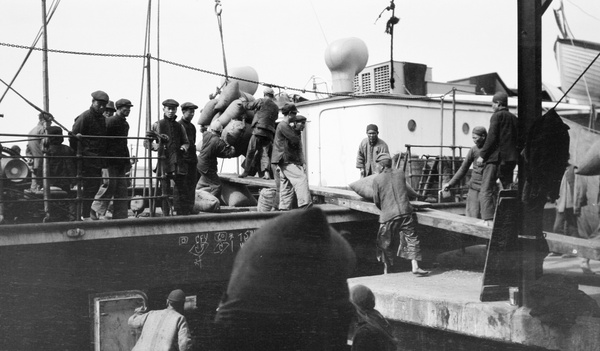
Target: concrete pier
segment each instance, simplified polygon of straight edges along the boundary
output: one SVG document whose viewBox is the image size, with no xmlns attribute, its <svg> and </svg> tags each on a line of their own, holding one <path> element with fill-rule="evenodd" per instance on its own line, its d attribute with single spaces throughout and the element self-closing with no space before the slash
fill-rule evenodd
<svg viewBox="0 0 600 351">
<path fill-rule="evenodd" d="M 510 305 L 508 301 L 486 302 L 479 302 L 482 273 L 469 271 L 435 269 L 428 277 L 420 277 L 409 272 L 354 278 L 349 280 L 349 286 L 360 284 L 370 287 L 376 296 L 376 308 L 389 320 L 453 333 L 482 339 L 510 344 L 517 346 L 555 350 L 580 350 L 585 351 L 600 350 L 600 318 L 578 317 L 576 324 L 569 329 L 548 326 L 541 323 L 539 319 L 530 316 L 528 308 Z M 558 270 L 577 276 L 584 276 L 578 270 L 579 258 L 563 259 L 559 257 L 548 259 L 545 264 L 550 272 Z M 599 301 L 600 297 L 600 284 L 596 286 L 580 284 L 579 289 Z M 591 267 L 596 270 L 600 267 L 600 263 L 596 262 Z M 599 282 L 600 276 L 594 275 L 587 278 L 595 277 L 595 283 Z"/>
</svg>

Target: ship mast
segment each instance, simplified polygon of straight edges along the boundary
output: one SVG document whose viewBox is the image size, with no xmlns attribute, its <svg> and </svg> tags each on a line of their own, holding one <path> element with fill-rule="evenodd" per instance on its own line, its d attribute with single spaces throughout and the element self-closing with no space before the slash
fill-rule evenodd
<svg viewBox="0 0 600 351">
<path fill-rule="evenodd" d="M 47 47 L 48 49 L 47 40 L 47 23 L 46 4 L 46 0 L 42 0 L 42 12 L 43 28 L 42 41 L 43 49 L 42 53 L 43 57 L 43 107 L 44 111 L 49 112 L 49 90 L 48 67 L 48 58 Z"/>
</svg>

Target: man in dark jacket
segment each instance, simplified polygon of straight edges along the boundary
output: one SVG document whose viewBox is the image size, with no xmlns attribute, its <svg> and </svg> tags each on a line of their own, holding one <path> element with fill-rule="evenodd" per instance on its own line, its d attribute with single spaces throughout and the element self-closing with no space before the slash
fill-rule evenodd
<svg viewBox="0 0 600 351">
<path fill-rule="evenodd" d="M 250 102 L 243 102 L 243 107 L 248 110 L 256 110 L 251 125 L 253 129 L 251 138 L 249 142 L 246 158 L 244 162 L 244 171 L 239 177 L 254 176 L 259 169 L 260 171 L 260 165 L 263 149 L 269 145 L 273 140 L 275 132 L 275 123 L 278 117 L 279 109 L 274 98 L 274 92 L 272 88 L 266 88 L 264 91 L 264 97 Z"/>
<path fill-rule="evenodd" d="M 429 272 L 420 268 L 418 262 L 422 260 L 419 238 L 415 231 L 416 221 L 412 207 L 409 201 L 409 197 L 419 197 L 416 193 L 406 182 L 404 171 L 399 169 L 392 169 L 392 161 L 390 155 L 386 153 L 380 153 L 376 159 L 378 175 L 373 179 L 373 197 L 375 205 L 382 211 L 379 217 L 380 226 L 377 238 L 378 258 L 384 262 L 384 273 L 388 273 L 389 268 L 393 266 L 394 256 L 410 260 L 412 265 L 412 274 L 426 276 Z M 395 256 L 390 252 L 392 247 L 398 247 Z"/>
<path fill-rule="evenodd" d="M 219 121 L 215 120 L 211 124 L 209 129 L 202 134 L 203 142 L 198 157 L 197 169 L 200 174 L 200 179 L 198 182 L 198 188 L 209 188 L 208 192 L 219 199 L 221 192 L 222 184 L 217 173 L 218 169 L 218 164 L 217 157 L 222 158 L 230 158 L 235 156 L 235 149 L 219 137 L 222 130 L 222 126 Z"/>
<path fill-rule="evenodd" d="M 95 196 L 102 183 L 102 170 L 105 166 L 105 159 L 107 148 L 107 139 L 101 138 L 93 138 L 98 136 L 102 137 L 106 136 L 106 119 L 103 114 L 109 100 L 109 95 L 102 91 L 96 91 L 91 94 L 93 99 L 91 107 L 76 118 L 72 130 L 72 135 L 70 138 L 70 145 L 73 150 L 85 157 L 82 161 L 82 174 L 83 179 L 81 183 L 83 187 L 82 217 L 85 219 L 90 217 L 91 213 L 91 206 Z M 83 135 L 91 137 L 82 138 Z"/>
<path fill-rule="evenodd" d="M 488 135 L 484 144 L 480 151 L 480 155 L 476 162 L 479 164 L 485 163 L 482 179 L 480 194 L 482 209 L 481 216 L 487 226 L 491 226 L 494 215 L 494 189 L 496 181 L 499 178 L 504 189 L 508 189 L 512 183 L 513 179 L 513 172 L 518 161 L 517 136 L 517 117 L 508 111 L 507 102 L 508 97 L 506 93 L 499 92 L 494 95 L 492 102 L 492 107 L 494 112 L 490 120 L 490 125 L 488 131 Z"/>
<path fill-rule="evenodd" d="M 187 173 L 187 167 L 185 164 L 183 156 L 187 151 L 189 147 L 189 143 L 186 131 L 182 125 L 178 123 L 176 114 L 179 103 L 172 99 L 168 99 L 162 102 L 164 112 L 163 119 L 154 123 L 152 130 L 148 133 L 149 138 L 153 140 L 151 147 L 152 151 L 158 151 L 160 159 L 157 168 L 157 176 L 162 177 L 164 174 L 162 187 L 163 193 L 166 197 L 162 203 L 162 210 L 164 215 L 167 216 L 171 214 L 171 204 L 170 197 L 173 192 L 171 185 L 171 179 L 175 184 L 175 188 L 179 189 L 183 187 L 183 178 Z M 150 147 L 150 145 L 147 141 L 145 146 Z"/>
<path fill-rule="evenodd" d="M 198 106 L 190 102 L 186 102 L 181 105 L 182 117 L 178 122 L 184 127 L 189 143 L 189 147 L 187 151 L 183 156 L 184 162 L 187 167 L 187 174 L 183 176 L 182 189 L 175 189 L 175 209 L 178 215 L 187 215 L 191 213 L 194 205 L 195 195 L 195 189 L 198 178 L 197 165 L 198 161 L 196 151 L 196 127 L 192 122 L 195 112 Z"/>
<path fill-rule="evenodd" d="M 91 208 L 92 219 L 97 219 L 106 213 L 110 200 L 114 197 L 113 208 L 113 219 L 123 219 L 128 217 L 127 184 L 126 174 L 131 167 L 127 137 L 129 130 L 129 125 L 126 119 L 129 116 L 132 105 L 130 100 L 126 99 L 120 99 L 115 103 L 116 110 L 116 114 L 110 117 L 106 118 L 106 126 L 107 130 L 106 135 L 114 137 L 107 140 L 107 157 L 117 157 L 109 160 L 107 168 L 109 177 L 108 182 L 102 185 Z"/>
</svg>

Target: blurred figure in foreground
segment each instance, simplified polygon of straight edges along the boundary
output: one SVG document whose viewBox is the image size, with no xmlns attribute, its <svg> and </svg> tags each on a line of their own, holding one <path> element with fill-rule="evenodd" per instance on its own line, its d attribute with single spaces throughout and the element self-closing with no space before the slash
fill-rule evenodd
<svg viewBox="0 0 600 351">
<path fill-rule="evenodd" d="M 237 255 L 227 290 L 218 308 L 215 322 L 218 329 L 219 350 L 345 350 L 351 318 L 354 312 L 349 297 L 347 279 L 355 267 L 355 256 L 350 246 L 342 236 L 329 225 L 322 211 L 314 207 L 304 211 L 297 210 L 280 216 L 264 225 L 246 241 Z"/>
</svg>

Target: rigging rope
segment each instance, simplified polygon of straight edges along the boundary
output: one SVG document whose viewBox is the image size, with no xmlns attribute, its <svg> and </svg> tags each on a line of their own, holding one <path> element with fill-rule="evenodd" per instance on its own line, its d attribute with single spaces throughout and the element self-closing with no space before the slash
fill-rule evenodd
<svg viewBox="0 0 600 351">
<path fill-rule="evenodd" d="M 226 59 L 224 41 L 223 37 L 222 20 L 221 13 L 222 15 L 221 1 L 219 0 L 215 0 L 215 8 L 214 8 L 217 19 L 220 35 L 222 50 L 223 62 L 225 75 L 225 79 L 226 83 L 229 79 L 228 78 L 228 73 Z"/>
<path fill-rule="evenodd" d="M 600 51 L 587 67 L 573 83 L 569 88 L 557 102 L 553 108 L 556 108 L 558 105 L 567 94 L 568 96 L 568 94 L 577 83 L 586 73 L 600 56 Z"/>
<path fill-rule="evenodd" d="M 143 59 L 148 58 L 155 61 L 203 73 L 221 77 L 226 77 L 240 81 L 248 82 L 279 89 L 295 91 L 303 93 L 321 94 L 334 97 L 368 97 L 367 95 L 363 95 L 351 93 L 333 93 L 325 91 L 312 90 L 308 90 L 304 88 L 297 88 L 280 85 L 272 83 L 256 81 L 239 77 L 232 76 L 228 76 L 225 74 L 191 66 L 164 59 L 157 58 L 149 55 L 103 53 L 81 52 L 67 50 L 47 49 L 46 51 L 54 53 L 87 56 L 124 58 L 132 58 Z M 44 49 L 14 44 L 0 42 L 0 46 L 22 49 L 30 49 L 40 51 L 44 51 Z M 422 99 L 422 96 L 402 96 L 406 99 Z"/>
<path fill-rule="evenodd" d="M 20 73 L 22 69 L 27 61 L 33 50 L 34 49 L 30 49 L 26 55 L 23 61 L 1 97 L 0 98 L 0 103 L 1 103 L 12 85 Z M 50 22 L 61 0 L 54 0 L 51 5 L 47 15 L 46 22 L 46 26 Z M 44 28 L 45 27 L 41 26 L 31 46 L 34 47 L 36 46 L 43 33 Z"/>
</svg>

